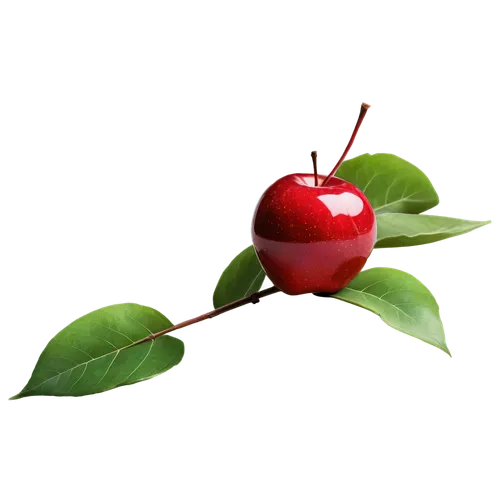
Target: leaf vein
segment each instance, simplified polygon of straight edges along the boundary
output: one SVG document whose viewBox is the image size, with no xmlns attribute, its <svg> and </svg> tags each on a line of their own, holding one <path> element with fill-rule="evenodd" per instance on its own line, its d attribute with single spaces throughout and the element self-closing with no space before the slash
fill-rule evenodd
<svg viewBox="0 0 500 500">
<path fill-rule="evenodd" d="M 70 369 L 64 371 L 59 374 L 63 374 L 69 371 L 70 371 L 71 374 L 73 370 L 78 367 L 84 365 L 86 366 L 87 364 L 100 359 L 107 356 L 111 355 L 113 352 L 109 352 L 93 359 L 76 365 Z M 35 390 L 39 387 L 56 377 L 56 375 L 54 375 L 54 376 L 47 379 L 40 383 L 34 387 L 26 390 L 22 390 L 19 394 L 22 394 L 26 392 L 30 392 Z M 128 345 L 123 347 L 117 350 L 121 351 L 129 347 L 130 347 L 131 344 Z"/>
<path fill-rule="evenodd" d="M 416 319 L 409 315 L 401 309 L 393 304 L 387 301 L 385 301 L 381 299 L 377 296 L 373 294 L 366 292 L 362 292 L 358 290 L 349 287 L 345 287 L 345 290 L 346 289 L 356 292 L 368 295 L 377 299 L 381 301 L 386 304 L 390 305 L 416 323 Z"/>
<path fill-rule="evenodd" d="M 152 349 L 155 342 L 155 340 L 152 340 L 151 343 L 150 348 L 146 355 L 143 359 L 137 366 L 125 379 L 123 383 L 124 383 L 137 371 L 147 358 L 149 355 Z"/>
<path fill-rule="evenodd" d="M 246 291 L 243 297 L 247 297 L 248 295 L 248 294 L 257 280 L 264 272 L 263 270 L 260 270 L 253 280 L 252 281 Z"/>
<path fill-rule="evenodd" d="M 400 198 L 396 200 L 386 204 L 380 206 L 374 209 L 375 213 L 383 209 L 400 202 L 410 200 L 415 203 L 422 202 L 426 202 L 430 200 L 424 199 L 412 199 L 415 195 L 420 193 L 423 191 L 419 191 L 403 198 Z"/>
<path fill-rule="evenodd" d="M 150 329 L 139 321 L 132 317 L 127 315 L 124 316 L 130 319 L 138 324 L 144 328 L 148 333 L 152 335 L 153 333 Z"/>
<path fill-rule="evenodd" d="M 69 393 L 76 384 L 77 383 L 79 382 L 85 373 L 88 365 L 88 362 L 86 362 L 84 366 L 84 368 L 81 375 L 80 376 L 71 386 L 66 393 Z"/>
<path fill-rule="evenodd" d="M 386 281 L 390 278 L 385 278 L 380 280 L 379 280 L 368 285 L 364 288 L 361 290 L 357 290 L 350 288 L 348 289 L 354 290 L 359 292 L 363 292 L 367 289 L 381 282 Z"/>
<path fill-rule="evenodd" d="M 98 385 L 102 382 L 109 371 L 112 365 L 118 356 L 120 352 L 120 350 L 119 349 L 116 353 L 116 355 L 114 356 L 105 372 L 101 378 L 93 387 L 97 386 Z"/>
<path fill-rule="evenodd" d="M 103 338 L 99 337 L 95 337 L 95 338 L 103 341 L 107 343 L 113 347 L 115 349 L 119 349 L 119 348 L 109 341 Z"/>
<path fill-rule="evenodd" d="M 131 342 L 135 342 L 132 339 L 125 334 L 106 325 L 100 323 L 94 322 L 90 322 L 92 323 L 99 326 L 106 328 L 123 336 L 128 340 Z"/>
<path fill-rule="evenodd" d="M 374 174 L 370 179 L 367 184 L 363 187 L 362 191 L 365 193 L 368 187 L 375 178 L 379 176 L 379 174 L 375 173 Z"/>
<path fill-rule="evenodd" d="M 74 349 L 79 351 L 83 353 L 88 356 L 91 360 L 95 359 L 90 354 L 83 350 L 77 347 L 72 344 L 68 343 L 68 345 Z"/>
<path fill-rule="evenodd" d="M 392 187 L 397 181 L 399 179 L 395 178 L 392 182 L 387 189 L 385 199 L 384 204 L 387 204 L 388 202 L 388 198 L 389 192 Z"/>
</svg>

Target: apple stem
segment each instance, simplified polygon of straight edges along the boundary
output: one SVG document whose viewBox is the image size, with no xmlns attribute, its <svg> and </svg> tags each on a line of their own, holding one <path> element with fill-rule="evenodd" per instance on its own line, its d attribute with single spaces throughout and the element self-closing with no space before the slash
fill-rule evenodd
<svg viewBox="0 0 500 500">
<path fill-rule="evenodd" d="M 164 330 L 154 333 L 127 346 L 127 348 L 149 341 L 153 341 L 157 338 L 171 332 L 205 320 L 210 319 L 224 313 L 250 303 L 257 304 L 261 298 L 281 291 L 276 287 L 274 286 L 258 292 L 215 309 L 214 310 L 196 317 L 177 324 Z"/>
<path fill-rule="evenodd" d="M 315 186 L 318 186 L 318 182 L 317 165 L 317 152 L 312 150 L 311 155 L 313 163 L 314 175 L 315 182 Z"/>
<path fill-rule="evenodd" d="M 330 174 L 325 178 L 321 185 L 324 185 L 329 179 L 329 178 L 333 176 L 341 164 L 348 153 L 353 143 L 359 129 L 368 109 L 371 107 L 367 104 L 362 102 L 360 113 L 354 129 L 348 144 L 344 152 L 340 158 Z"/>
</svg>

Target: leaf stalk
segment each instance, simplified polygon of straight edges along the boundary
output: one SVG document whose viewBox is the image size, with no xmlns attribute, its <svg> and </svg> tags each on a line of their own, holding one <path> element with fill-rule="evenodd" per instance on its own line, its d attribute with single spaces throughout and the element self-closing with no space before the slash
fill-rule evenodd
<svg viewBox="0 0 500 500">
<path fill-rule="evenodd" d="M 315 182 L 315 186 L 318 186 L 318 182 L 317 163 L 317 152 L 312 150 L 311 155 L 313 163 L 314 178 Z"/>
<path fill-rule="evenodd" d="M 360 127 L 367 112 L 370 107 L 371 106 L 365 103 L 362 103 L 359 116 L 349 142 L 342 155 L 333 169 L 323 181 L 321 185 L 322 186 L 335 174 L 338 169 L 348 153 L 354 141 Z"/>
</svg>

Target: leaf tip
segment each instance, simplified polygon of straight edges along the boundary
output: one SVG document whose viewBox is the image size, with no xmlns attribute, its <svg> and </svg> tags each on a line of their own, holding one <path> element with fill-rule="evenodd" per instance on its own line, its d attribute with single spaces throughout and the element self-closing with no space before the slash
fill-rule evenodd
<svg viewBox="0 0 500 500">
<path fill-rule="evenodd" d="M 448 345 L 443 349 L 441 349 L 441 351 L 444 355 L 449 357 L 451 359 L 455 359 L 455 353 L 452 351 L 450 346 Z"/>
<path fill-rule="evenodd" d="M 7 398 L 7 402 L 10 403 L 14 403 L 20 399 L 19 394 L 17 391 L 16 393 L 12 394 Z"/>
</svg>

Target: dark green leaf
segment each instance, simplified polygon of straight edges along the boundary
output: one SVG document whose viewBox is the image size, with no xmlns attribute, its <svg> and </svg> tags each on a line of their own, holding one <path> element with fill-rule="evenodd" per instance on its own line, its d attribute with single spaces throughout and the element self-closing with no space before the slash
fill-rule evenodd
<svg viewBox="0 0 500 500">
<path fill-rule="evenodd" d="M 490 223 L 490 221 L 473 221 L 436 216 L 426 215 L 396 214 L 383 214 L 377 216 L 377 240 L 375 248 L 380 248 L 410 246 L 426 244 L 456 236 L 463 234 Z"/>
<path fill-rule="evenodd" d="M 234 258 L 222 274 L 214 292 L 213 299 L 214 308 L 217 308 L 257 292 L 261 289 L 263 282 L 265 278 L 265 274 L 255 253 L 253 245 L 243 251 Z"/>
<path fill-rule="evenodd" d="M 380 316 L 389 326 L 437 347 L 450 355 L 450 353 L 446 344 L 443 327 L 439 314 L 439 307 L 429 290 L 419 281 L 409 274 L 395 269 L 387 268 L 374 268 L 362 272 L 344 288 L 334 294 L 328 296 L 354 304 L 369 310 Z"/>
<path fill-rule="evenodd" d="M 343 162 L 335 175 L 355 185 L 363 191 L 377 214 L 386 213 L 410 213 L 415 214 L 423 212 L 437 205 L 439 201 L 438 196 L 426 175 L 414 165 L 394 155 L 388 154 L 365 154 Z"/>
<path fill-rule="evenodd" d="M 40 356 L 32 375 L 24 389 L 11 399 L 37 395 L 68 396 L 81 396 L 106 391 L 124 385 L 128 385 L 148 379 L 167 371 L 181 361 L 184 353 L 184 345 L 181 340 L 165 335 L 130 347 L 134 342 L 170 327 L 172 323 L 159 312 L 151 308 L 131 303 L 125 303 L 106 307 L 90 313 L 73 322 L 56 335 L 48 344 Z"/>
</svg>

